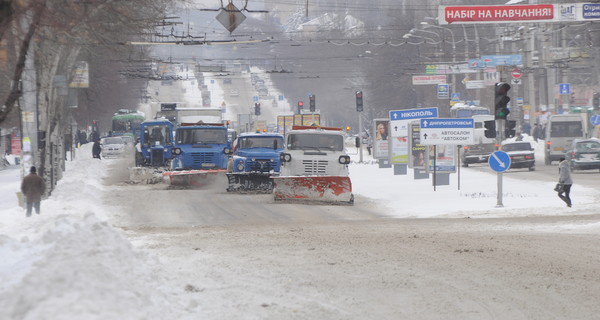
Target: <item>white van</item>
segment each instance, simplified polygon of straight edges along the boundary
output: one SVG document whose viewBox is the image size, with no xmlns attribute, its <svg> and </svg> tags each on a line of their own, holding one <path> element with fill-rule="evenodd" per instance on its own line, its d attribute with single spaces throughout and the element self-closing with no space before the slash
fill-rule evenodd
<svg viewBox="0 0 600 320">
<path fill-rule="evenodd" d="M 587 134 L 586 123 L 581 114 L 562 114 L 558 115 L 551 115 L 546 126 L 545 139 L 546 137 L 545 160 L 545 164 L 548 165 L 553 161 L 557 161 L 564 156 L 574 140 L 587 138 Z"/>
</svg>

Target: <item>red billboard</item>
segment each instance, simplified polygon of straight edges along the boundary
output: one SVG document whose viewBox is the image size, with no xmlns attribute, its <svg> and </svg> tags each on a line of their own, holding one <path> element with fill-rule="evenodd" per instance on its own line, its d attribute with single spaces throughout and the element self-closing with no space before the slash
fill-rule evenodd
<svg viewBox="0 0 600 320">
<path fill-rule="evenodd" d="M 533 22 L 542 20 L 553 20 L 555 16 L 555 8 L 553 4 L 539 4 L 537 5 L 512 5 L 490 6 L 444 6 L 440 7 L 440 23 L 448 24 L 455 23 L 472 23 L 476 22 L 483 23 L 496 23 L 517 21 L 526 22 L 530 21 Z"/>
</svg>

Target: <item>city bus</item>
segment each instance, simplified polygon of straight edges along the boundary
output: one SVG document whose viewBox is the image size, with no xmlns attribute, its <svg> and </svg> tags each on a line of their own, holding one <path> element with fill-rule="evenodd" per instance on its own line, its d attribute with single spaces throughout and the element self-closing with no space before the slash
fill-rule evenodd
<svg viewBox="0 0 600 320">
<path fill-rule="evenodd" d="M 129 136 L 138 137 L 141 123 L 145 121 L 145 116 L 142 112 L 125 109 L 120 109 L 113 115 L 112 119 L 111 132 L 111 136 Z"/>
</svg>

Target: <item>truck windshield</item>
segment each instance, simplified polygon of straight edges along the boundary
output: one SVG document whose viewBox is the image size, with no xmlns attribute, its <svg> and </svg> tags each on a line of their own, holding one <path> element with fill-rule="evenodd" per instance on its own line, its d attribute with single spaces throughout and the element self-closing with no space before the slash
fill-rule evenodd
<svg viewBox="0 0 600 320">
<path fill-rule="evenodd" d="M 272 149 L 274 145 L 275 140 L 277 144 L 276 148 L 283 148 L 283 139 L 278 137 L 241 137 L 239 143 L 239 149 L 256 148 L 270 148 Z"/>
<path fill-rule="evenodd" d="M 288 149 L 292 150 L 317 149 L 321 150 L 344 151 L 344 141 L 343 136 L 339 135 L 325 134 L 290 134 L 288 141 Z"/>
<path fill-rule="evenodd" d="M 177 132 L 177 144 L 227 144 L 227 133 L 225 129 L 194 128 L 178 129 Z"/>
<path fill-rule="evenodd" d="M 163 145 L 170 143 L 171 138 L 166 126 L 160 125 L 154 125 L 152 126 L 148 126 L 144 127 L 143 136 L 143 145 L 154 145 L 156 144 Z"/>
</svg>

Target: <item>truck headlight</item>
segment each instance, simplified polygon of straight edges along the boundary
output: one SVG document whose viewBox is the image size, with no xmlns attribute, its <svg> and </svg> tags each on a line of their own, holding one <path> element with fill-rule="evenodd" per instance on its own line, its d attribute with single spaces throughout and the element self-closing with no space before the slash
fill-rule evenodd
<svg viewBox="0 0 600 320">
<path fill-rule="evenodd" d="M 285 162 L 290 162 L 292 157 L 291 158 L 291 154 L 287 153 L 281 153 L 280 156 L 280 161 Z"/>
<path fill-rule="evenodd" d="M 179 148 L 173 148 L 172 151 L 173 154 L 177 155 L 181 154 L 181 149 Z"/>
<path fill-rule="evenodd" d="M 343 155 L 339 157 L 339 163 L 342 164 L 349 164 L 350 162 L 350 157 L 346 155 Z"/>
<path fill-rule="evenodd" d="M 237 164 L 237 168 L 239 171 L 243 171 L 244 169 L 244 161 L 240 160 Z"/>
<path fill-rule="evenodd" d="M 223 151 L 224 154 L 230 154 L 231 153 L 231 149 L 228 148 L 224 148 Z"/>
</svg>

